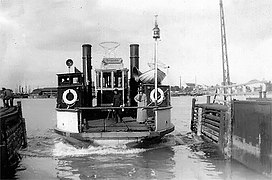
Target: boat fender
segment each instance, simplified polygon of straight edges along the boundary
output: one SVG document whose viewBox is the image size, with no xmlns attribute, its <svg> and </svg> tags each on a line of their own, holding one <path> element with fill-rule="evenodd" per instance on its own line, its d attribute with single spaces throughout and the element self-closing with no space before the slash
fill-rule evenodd
<svg viewBox="0 0 272 180">
<path fill-rule="evenodd" d="M 78 96 L 75 90 L 73 89 L 69 89 L 65 90 L 62 96 L 63 100 L 65 103 L 70 105 L 76 102 L 76 101 L 78 97 Z M 69 93 L 72 93 L 73 95 L 73 99 L 72 100 L 68 100 L 67 98 L 67 94 Z"/>
<path fill-rule="evenodd" d="M 160 95 L 161 96 L 158 95 L 158 97 L 160 97 L 157 101 L 159 104 L 162 103 L 163 99 L 164 101 L 164 93 L 162 89 L 158 88 L 158 92 Z M 155 89 L 153 89 L 150 94 L 150 99 L 153 101 L 151 102 L 155 102 Z"/>
</svg>

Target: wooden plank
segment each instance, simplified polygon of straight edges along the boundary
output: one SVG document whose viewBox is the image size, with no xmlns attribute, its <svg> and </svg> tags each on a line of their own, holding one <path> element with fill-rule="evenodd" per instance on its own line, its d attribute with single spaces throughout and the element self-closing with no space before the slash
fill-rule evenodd
<svg viewBox="0 0 272 180">
<path fill-rule="evenodd" d="M 209 119 L 203 118 L 203 122 L 206 123 L 210 124 L 217 127 L 218 128 L 220 128 L 220 123 L 219 123 L 215 121 L 213 121 Z"/>
<path fill-rule="evenodd" d="M 207 119 L 213 120 L 219 122 L 220 122 L 220 117 L 209 114 L 203 114 L 203 117 Z"/>
<path fill-rule="evenodd" d="M 204 109 L 209 109 L 221 111 L 227 111 L 228 110 L 227 106 L 218 104 L 196 104 L 196 106 L 197 106 Z"/>
</svg>

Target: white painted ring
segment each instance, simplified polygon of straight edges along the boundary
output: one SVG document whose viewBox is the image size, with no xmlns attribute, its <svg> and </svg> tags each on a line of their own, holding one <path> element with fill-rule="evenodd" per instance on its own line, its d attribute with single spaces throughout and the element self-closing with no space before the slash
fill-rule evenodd
<svg viewBox="0 0 272 180">
<path fill-rule="evenodd" d="M 156 101 L 159 103 L 161 103 L 164 99 L 164 93 L 162 89 L 158 88 L 158 93 L 160 94 L 160 98 Z M 150 99 L 153 101 L 151 102 L 155 102 L 155 89 L 153 89 L 150 94 Z"/>
<path fill-rule="evenodd" d="M 64 91 L 63 96 L 62 94 L 63 101 L 67 104 L 71 105 L 71 104 L 75 103 L 78 97 L 78 96 L 75 90 L 71 89 L 66 89 L 68 90 Z M 67 94 L 69 93 L 72 93 L 73 95 L 73 99 L 72 100 L 68 100 L 67 98 Z"/>
</svg>

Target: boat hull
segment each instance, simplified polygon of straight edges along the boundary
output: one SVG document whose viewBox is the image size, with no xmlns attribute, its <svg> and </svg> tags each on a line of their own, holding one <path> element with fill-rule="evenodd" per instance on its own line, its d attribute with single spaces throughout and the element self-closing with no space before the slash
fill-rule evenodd
<svg viewBox="0 0 272 180">
<path fill-rule="evenodd" d="M 161 131 L 139 132 L 130 132 L 132 131 L 124 132 L 94 132 L 88 133 L 90 132 L 77 133 L 69 132 L 56 128 L 54 129 L 56 133 L 63 136 L 67 139 L 73 138 L 82 142 L 98 145 L 126 145 L 130 147 L 136 147 L 140 145 L 138 144 L 144 144 L 148 143 L 149 144 L 156 143 L 165 135 L 174 131 L 174 125 L 173 125 L 169 128 Z"/>
<path fill-rule="evenodd" d="M 134 144 L 133 146 L 143 143 L 150 144 L 158 142 L 165 135 L 174 131 L 174 126 L 171 122 L 171 107 L 164 107 L 162 108 L 157 108 L 156 111 L 157 117 L 157 121 L 149 123 L 142 124 L 138 122 L 134 119 L 130 117 L 123 117 L 123 121 L 118 123 L 112 118 L 108 117 L 100 119 L 86 120 L 81 120 L 86 116 L 83 112 L 78 109 L 62 109 L 58 108 L 56 109 L 57 117 L 57 125 L 55 129 L 55 132 L 69 139 L 73 138 L 80 141 L 88 143 L 93 143 L 101 145 L 113 144 L 108 141 L 114 142 L 114 144 L 121 145 Z"/>
<path fill-rule="evenodd" d="M 78 111 L 74 109 L 65 109 L 63 110 L 59 109 L 56 111 L 57 121 L 57 128 L 60 129 L 64 131 L 75 133 L 79 133 L 79 126 L 78 122 L 79 116 L 80 115 Z"/>
</svg>

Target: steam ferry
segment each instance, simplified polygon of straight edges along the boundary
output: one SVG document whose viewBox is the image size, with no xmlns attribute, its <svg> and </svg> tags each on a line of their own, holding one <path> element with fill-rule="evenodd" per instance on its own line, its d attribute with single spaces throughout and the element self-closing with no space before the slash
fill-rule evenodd
<svg viewBox="0 0 272 180">
<path fill-rule="evenodd" d="M 86 142 L 102 144 L 106 142 L 105 140 L 114 140 L 119 143 L 134 146 L 144 143 L 150 144 L 158 142 L 165 135 L 174 131 L 174 126 L 171 121 L 171 105 L 170 86 L 161 84 L 166 74 L 158 68 L 156 59 L 152 70 L 142 73 L 139 71 L 139 44 L 130 44 L 130 69 L 124 67 L 123 59 L 114 57 L 103 57 L 100 68 L 92 70 L 92 57 L 91 53 L 92 45 L 85 43 L 82 47 L 82 65 L 83 72 L 79 71 L 75 66 L 74 72 L 70 72 L 70 67 L 74 64 L 71 59 L 66 60 L 66 64 L 69 68 L 69 73 L 57 74 L 58 83 L 57 94 L 57 103 L 56 107 L 57 121 L 55 132 L 64 136 Z M 140 87 L 146 95 L 146 104 L 139 107 L 134 98 L 138 93 Z M 114 90 L 118 90 L 122 97 L 121 107 L 112 107 Z M 155 40 L 155 51 L 157 51 L 157 40 L 159 37 L 159 30 L 156 19 L 153 37 Z M 137 116 L 139 110 L 145 113 L 145 119 L 139 122 Z M 122 119 L 120 122 L 116 122 L 116 111 L 121 112 Z"/>
</svg>

